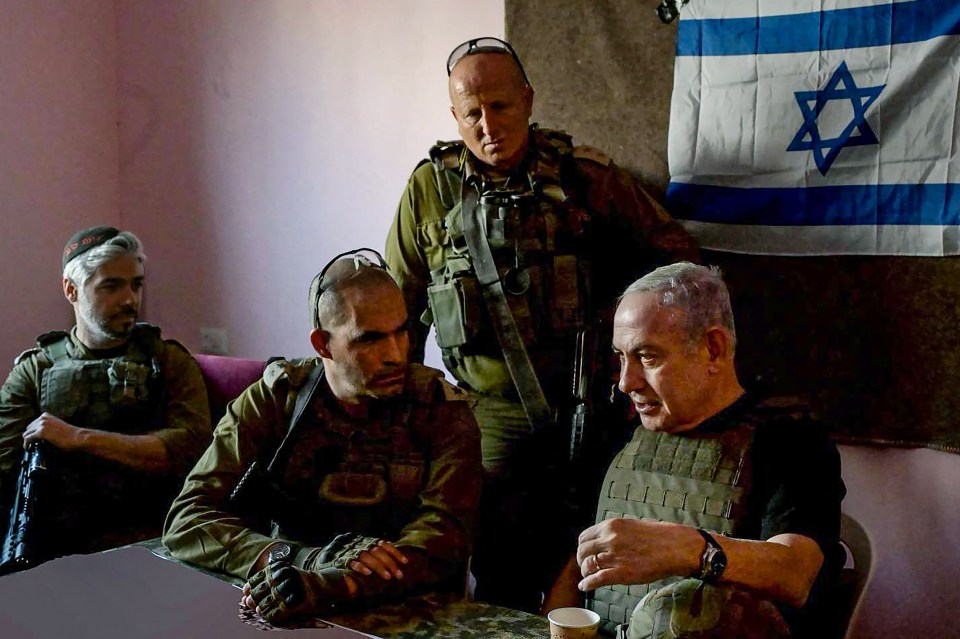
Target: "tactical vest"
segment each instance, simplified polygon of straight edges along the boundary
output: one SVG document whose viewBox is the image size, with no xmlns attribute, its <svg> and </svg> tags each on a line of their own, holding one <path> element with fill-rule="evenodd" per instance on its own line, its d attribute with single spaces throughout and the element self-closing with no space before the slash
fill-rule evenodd
<svg viewBox="0 0 960 639">
<path fill-rule="evenodd" d="M 164 347 L 159 328 L 139 322 L 134 328 L 122 354 L 112 358 L 87 360 L 75 357 L 75 347 L 69 333 L 61 331 L 44 334 L 37 338 L 37 345 L 53 366 L 43 370 L 39 382 L 40 408 L 74 425 L 91 429 L 135 435 L 157 429 L 163 418 L 164 396 L 160 360 Z M 181 482 L 174 477 L 147 475 L 97 457 L 53 450 L 50 456 L 56 479 L 56 499 L 45 502 L 37 516 L 45 522 L 44 528 L 50 533 L 42 544 L 52 556 L 97 551 L 158 535 L 164 515 Z"/>
<path fill-rule="evenodd" d="M 414 425 L 423 422 L 425 407 L 412 398 L 405 397 L 373 403 L 367 419 L 360 421 L 333 414 L 323 392 L 318 392 L 307 407 L 303 422 L 291 436 L 296 438 L 282 467 L 275 469 L 276 476 L 282 477 L 282 491 L 290 501 L 287 507 L 275 512 L 274 529 L 288 537 L 322 545 L 337 534 L 348 531 L 370 536 L 395 537 L 419 504 L 419 496 L 428 475 L 426 444 L 420 440 Z M 303 367 L 291 370 L 293 377 L 302 377 Z M 291 384 L 290 395 L 295 396 L 300 389 Z M 276 362 L 270 366 L 290 365 L 286 362 Z M 295 400 L 288 398 L 287 405 L 291 406 Z M 411 367 L 418 371 L 424 367 Z"/>
<path fill-rule="evenodd" d="M 534 125 L 531 129 L 532 150 L 524 183 L 499 186 L 484 179 L 478 204 L 485 233 L 517 327 L 540 378 L 549 384 L 550 375 L 568 369 L 574 335 L 592 320 L 589 260 L 584 256 L 591 236 L 591 217 L 574 192 L 565 192 L 564 185 L 574 168 L 572 138 L 560 132 L 541 130 Z M 430 150 L 442 203 L 448 212 L 442 223 L 450 240 L 445 264 L 431 273 L 431 283 L 427 290 L 428 309 L 421 320 L 436 327 L 436 336 L 447 368 L 462 382 L 463 358 L 479 354 L 501 359 L 496 334 L 482 296 L 464 234 L 460 190 L 465 171 L 470 172 L 475 161 L 461 142 L 440 143 Z M 505 372 L 500 379 L 509 380 Z"/>
<path fill-rule="evenodd" d="M 163 346 L 159 328 L 145 323 L 138 323 L 133 330 L 124 353 L 114 358 L 86 360 L 74 357 L 70 334 L 62 331 L 47 333 L 37 338 L 37 344 L 53 365 L 43 371 L 40 386 L 40 408 L 72 424 L 93 429 L 130 434 L 139 434 L 155 428 L 161 412 L 163 388 L 159 359 Z"/>
<path fill-rule="evenodd" d="M 730 535 L 743 511 L 743 502 L 751 481 L 748 456 L 753 440 L 754 426 L 749 422 L 719 433 L 694 433 L 679 435 L 651 431 L 641 426 L 637 428 L 631 440 L 612 462 L 603 483 L 596 516 L 596 522 L 619 517 L 638 518 L 679 523 Z M 616 624 L 628 623 L 635 606 L 649 592 L 676 581 L 681 577 L 670 577 L 649 584 L 615 585 L 598 588 L 587 596 L 587 606 L 598 613 L 606 630 L 612 632 Z"/>
</svg>

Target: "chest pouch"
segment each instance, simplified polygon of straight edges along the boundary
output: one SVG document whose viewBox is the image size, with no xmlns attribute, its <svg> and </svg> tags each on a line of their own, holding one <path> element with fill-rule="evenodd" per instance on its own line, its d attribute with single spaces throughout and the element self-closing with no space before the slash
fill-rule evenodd
<svg viewBox="0 0 960 639">
<path fill-rule="evenodd" d="M 466 255 L 454 255 L 449 258 L 444 266 L 432 273 L 432 284 L 427 288 L 428 303 L 439 346 L 445 349 L 455 349 L 473 341 L 481 334 L 483 305 L 479 283 L 472 269 L 470 258 Z"/>
<path fill-rule="evenodd" d="M 133 362 L 116 360 L 111 362 L 107 370 L 108 381 L 110 388 L 110 403 L 119 406 L 133 406 L 149 400 L 149 390 L 150 368 L 144 364 Z"/>
<path fill-rule="evenodd" d="M 40 405 L 42 410 L 50 413 L 64 420 L 72 423 L 85 411 L 93 395 L 98 370 L 90 370 L 97 365 L 84 365 L 73 360 L 58 363 L 43 373 L 41 388 Z"/>
</svg>

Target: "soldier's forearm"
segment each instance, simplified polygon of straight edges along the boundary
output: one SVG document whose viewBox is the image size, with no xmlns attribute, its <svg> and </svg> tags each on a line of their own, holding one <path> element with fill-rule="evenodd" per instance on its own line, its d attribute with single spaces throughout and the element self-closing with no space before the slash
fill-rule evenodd
<svg viewBox="0 0 960 639">
<path fill-rule="evenodd" d="M 127 435 L 91 429 L 80 429 L 78 450 L 82 451 L 99 458 L 115 462 L 144 472 L 159 473 L 166 472 L 171 467 L 168 452 L 162 440 L 154 435 Z"/>
</svg>

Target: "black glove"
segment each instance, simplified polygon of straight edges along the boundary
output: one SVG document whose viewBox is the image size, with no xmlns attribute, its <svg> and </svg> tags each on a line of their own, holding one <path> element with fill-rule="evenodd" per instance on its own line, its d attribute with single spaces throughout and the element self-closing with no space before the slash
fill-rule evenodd
<svg viewBox="0 0 960 639">
<path fill-rule="evenodd" d="M 344 572 L 333 567 L 325 567 L 316 571 L 299 569 L 286 560 L 270 564 L 249 579 L 250 593 L 260 614 L 270 623 L 279 624 L 295 617 L 321 614 L 332 611 L 338 605 L 350 600 L 349 592 L 344 576 Z"/>
<path fill-rule="evenodd" d="M 291 563 L 296 567 L 311 571 L 318 571 L 328 567 L 334 567 L 342 570 L 348 568 L 350 562 L 357 560 L 361 553 L 374 549 L 382 540 L 378 538 L 367 537 L 351 533 L 344 533 L 337 536 L 322 548 L 312 547 L 300 548 L 295 554 Z"/>
</svg>

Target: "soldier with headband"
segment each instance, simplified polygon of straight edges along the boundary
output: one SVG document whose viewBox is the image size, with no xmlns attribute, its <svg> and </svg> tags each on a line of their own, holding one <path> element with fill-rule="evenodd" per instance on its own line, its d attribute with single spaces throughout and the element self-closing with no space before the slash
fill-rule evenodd
<svg viewBox="0 0 960 639">
<path fill-rule="evenodd" d="M 137 236 L 106 225 L 81 230 L 68 241 L 62 253 L 62 289 L 75 314 L 76 326 L 70 331 L 52 331 L 37 338 L 37 347 L 21 354 L 0 392 L 0 493 L 14 502 L 16 472 L 26 449 L 41 447 L 48 451 L 49 475 L 44 496 L 38 498 L 33 514 L 40 532 L 32 562 L 65 554 L 90 552 L 159 534 L 166 512 L 183 479 L 210 441 L 211 426 L 205 387 L 197 363 L 178 342 L 162 339 L 159 328 L 138 321 L 144 285 L 144 255 Z"/>
</svg>

